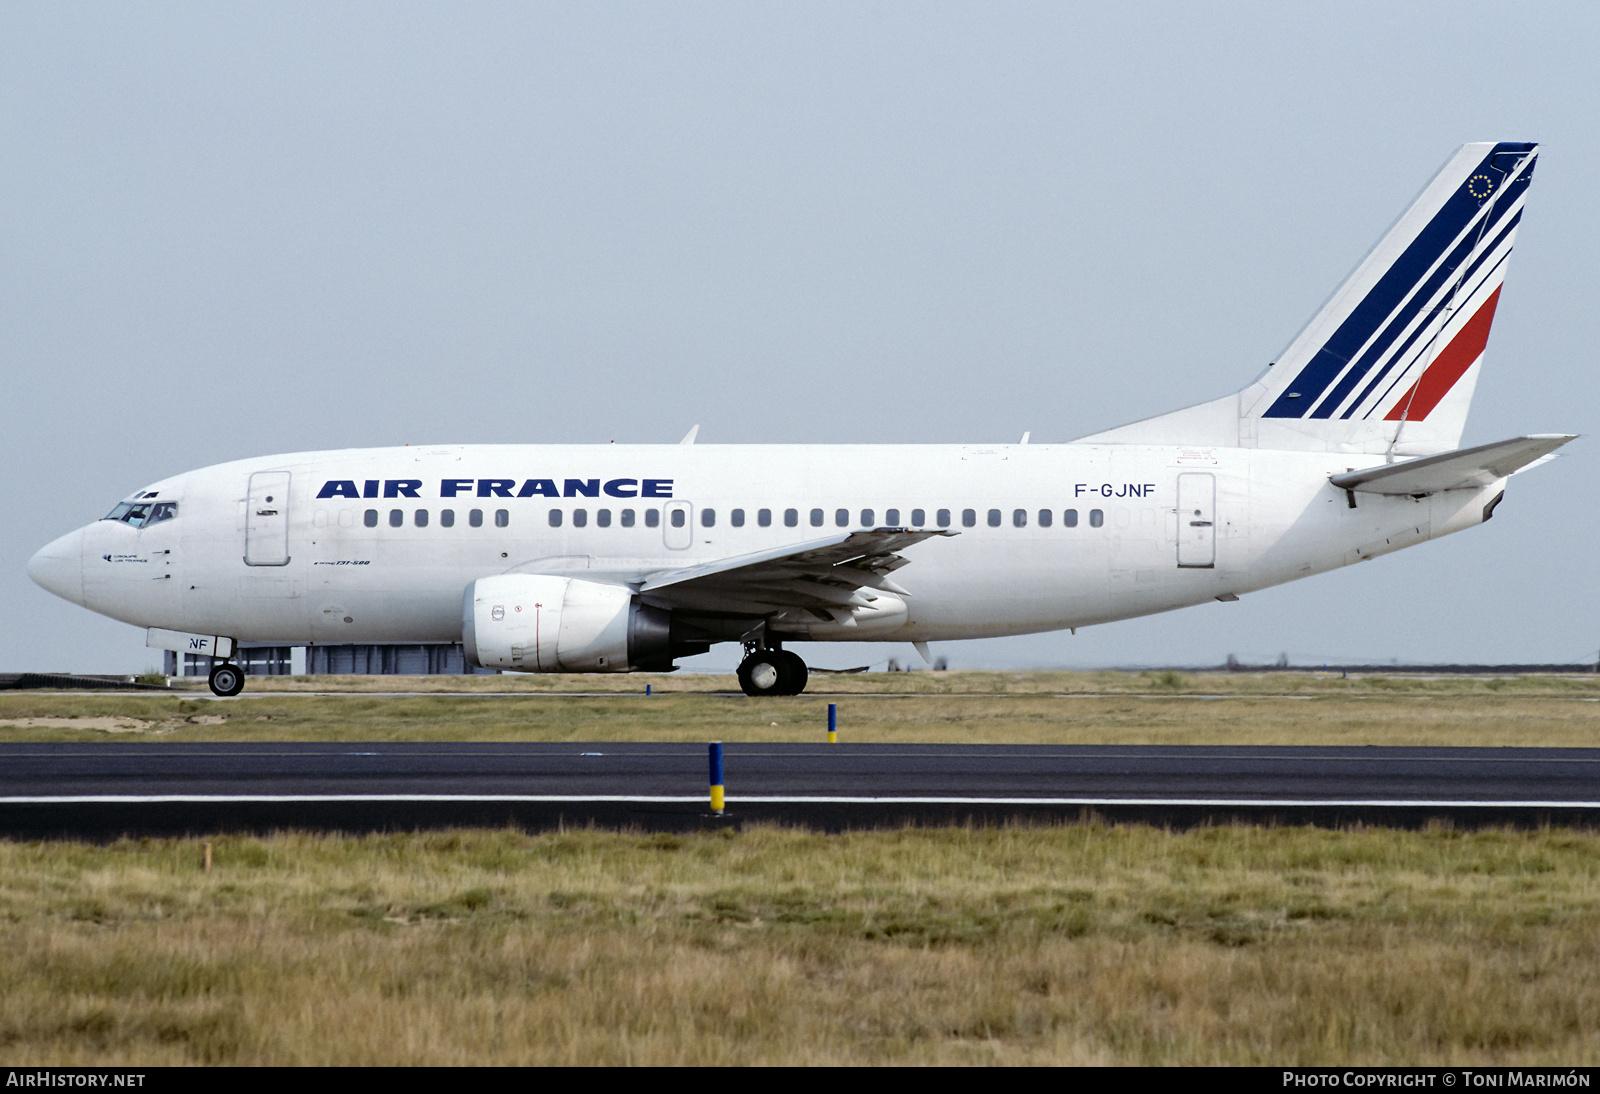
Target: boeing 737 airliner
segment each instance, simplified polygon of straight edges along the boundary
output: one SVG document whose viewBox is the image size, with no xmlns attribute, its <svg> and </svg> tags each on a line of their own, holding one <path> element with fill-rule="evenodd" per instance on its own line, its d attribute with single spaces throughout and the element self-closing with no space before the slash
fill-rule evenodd
<svg viewBox="0 0 1600 1094">
<path fill-rule="evenodd" d="M 1531 435 L 1466 449 L 1458 447 L 1537 154 L 1532 143 L 1475 143 L 1462 148 L 1261 378 L 1233 395 L 1063 444 L 926 446 L 516 445 L 322 451 L 244 460 L 177 475 L 135 492 L 101 520 L 56 539 L 30 560 L 29 576 L 55 595 L 148 630 L 150 646 L 213 655 L 212 690 L 236 695 L 245 678 L 231 658 L 242 640 L 283 644 L 460 642 L 473 665 L 528 672 L 660 671 L 721 641 L 744 644 L 739 680 L 748 695 L 799 693 L 808 671 L 790 645 L 808 640 L 930 642 L 1074 628 L 1226 599 L 1463 530 L 1491 518 L 1510 475 L 1548 456 L 1571 435 Z"/>
</svg>

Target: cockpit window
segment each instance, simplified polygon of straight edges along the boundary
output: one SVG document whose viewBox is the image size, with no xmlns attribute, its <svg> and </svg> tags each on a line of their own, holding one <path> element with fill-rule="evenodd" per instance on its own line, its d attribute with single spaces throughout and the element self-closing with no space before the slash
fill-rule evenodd
<svg viewBox="0 0 1600 1094">
<path fill-rule="evenodd" d="M 121 502 L 103 519 L 125 523 L 138 528 L 172 519 L 178 515 L 178 503 L 169 501 L 159 502 L 142 501 Z"/>
</svg>

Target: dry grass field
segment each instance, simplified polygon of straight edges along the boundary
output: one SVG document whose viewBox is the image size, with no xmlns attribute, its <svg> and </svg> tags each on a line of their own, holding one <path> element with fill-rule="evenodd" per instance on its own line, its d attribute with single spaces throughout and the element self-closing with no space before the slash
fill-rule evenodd
<svg viewBox="0 0 1600 1094">
<path fill-rule="evenodd" d="M 822 739 L 829 702 L 838 704 L 842 738 L 853 742 L 1545 746 L 1600 746 L 1600 676 L 1462 677 L 1357 677 L 1302 674 L 1058 673 L 879 673 L 818 677 L 802 697 L 751 700 L 738 693 L 731 677 L 657 676 L 343 678 L 353 690 L 329 694 L 330 677 L 253 681 L 243 697 L 222 702 L 200 693 L 0 693 L 0 741 L 141 739 L 146 741 L 285 740 L 389 741 L 466 740 L 594 741 L 645 740 L 805 741 Z"/>
<path fill-rule="evenodd" d="M 728 1063 L 1585 1064 L 1600 1063 L 1600 834 L 1216 828 L 1177 833 L 1088 823 L 1041 828 L 901 830 L 840 835 L 757 827 L 684 836 L 588 831 L 541 834 L 489 831 L 351 838 L 303 833 L 216 839 L 210 873 L 195 841 L 129 841 L 109 846 L 0 843 L 0 1052 L 9 1064 Z M 330 680 L 273 680 L 229 702 L 191 694 L 0 694 L 0 740 L 200 741 L 217 740 L 818 740 L 830 702 L 838 702 L 846 740 L 1142 743 L 1600 745 L 1600 678 L 1454 678 L 1067 673 L 916 673 L 817 679 L 831 693 L 751 702 L 718 677 L 655 677 L 647 700 L 639 677 L 369 680 L 361 693 L 323 694 Z"/>
<path fill-rule="evenodd" d="M 693 835 L 473 832 L 352 839 L 305 835 L 217 840 L 210 874 L 196 842 L 132 842 L 106 847 L 0 844 L 0 1049 L 9 1064 L 765 1064 L 769 1063 L 1596 1064 L 1600 1051 L 1600 837 L 1567 833 L 1210 829 L 1179 833 L 1085 824 L 1051 828 L 910 830 L 831 836 L 768 827 Z"/>
</svg>

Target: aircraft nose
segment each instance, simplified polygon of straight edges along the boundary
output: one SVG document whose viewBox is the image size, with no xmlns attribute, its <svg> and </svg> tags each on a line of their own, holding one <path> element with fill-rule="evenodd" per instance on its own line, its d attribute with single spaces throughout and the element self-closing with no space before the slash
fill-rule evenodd
<svg viewBox="0 0 1600 1094">
<path fill-rule="evenodd" d="M 85 606 L 83 587 L 83 552 L 84 530 L 80 528 L 57 539 L 39 550 L 30 560 L 27 566 L 27 573 L 34 582 L 51 593 L 80 606 Z"/>
</svg>

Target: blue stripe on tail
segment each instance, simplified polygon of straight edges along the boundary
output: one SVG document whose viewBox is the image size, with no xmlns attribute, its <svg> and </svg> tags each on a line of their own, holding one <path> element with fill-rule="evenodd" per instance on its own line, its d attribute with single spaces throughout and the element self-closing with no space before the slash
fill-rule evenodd
<svg viewBox="0 0 1600 1094">
<path fill-rule="evenodd" d="M 1469 232 L 1438 267 L 1423 286 L 1405 304 L 1363 354 L 1360 360 L 1335 385 L 1327 397 L 1310 416 L 1316 418 L 1330 418 L 1352 390 L 1384 356 L 1416 314 L 1437 297 L 1445 286 L 1456 279 L 1457 273 L 1482 239 L 1506 219 L 1515 202 L 1516 194 L 1498 201 L 1480 230 Z M 1408 343 L 1427 327 L 1424 323 L 1407 339 Z M 1445 306 L 1447 298 L 1438 301 L 1435 311 Z M 1508 218 L 1514 223 L 1521 216 L 1519 211 Z M 1497 233 L 1496 242 L 1502 237 Z"/>
<path fill-rule="evenodd" d="M 1432 330 L 1434 338 L 1441 332 L 1433 329 L 1439 314 L 1451 303 L 1451 296 L 1439 300 L 1424 321 L 1418 324 L 1404 342 L 1367 384 L 1361 393 L 1339 417 L 1346 419 L 1352 418 L 1395 367 L 1399 363 L 1405 360 L 1418 339 Z M 1519 210 L 1498 233 L 1493 241 L 1482 249 L 1462 276 L 1463 283 L 1470 285 L 1489 257 L 1495 254 L 1505 239 L 1517 226 L 1523 213 Z M 1490 272 L 1505 260 L 1503 255 Z M 1361 416 L 1370 417 L 1370 409 Z"/>
<path fill-rule="evenodd" d="M 1430 283 L 1430 291 L 1418 293 L 1407 305 L 1407 313 L 1389 324 L 1385 333 L 1339 383 L 1335 392 L 1329 393 L 1350 361 L 1389 319 L 1479 213 L 1485 200 L 1474 196 L 1464 181 L 1302 370 L 1262 416 L 1280 418 L 1331 417 L 1346 394 L 1367 374 L 1415 313 L 1471 252 L 1471 239 L 1456 248 Z M 1466 177 L 1492 170 L 1502 176 L 1515 164 L 1496 157 L 1527 154 L 1535 144 L 1502 143 L 1497 145 Z M 1490 213 L 1492 227 L 1514 204 L 1519 191 L 1498 196 Z M 1512 185 L 1525 187 L 1532 174 L 1532 165 Z"/>
</svg>

